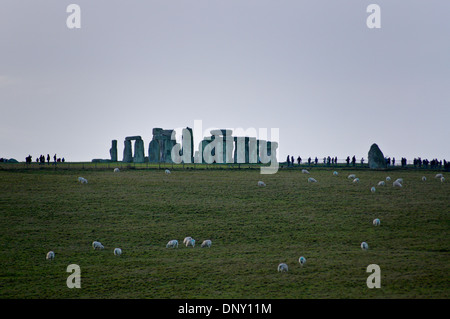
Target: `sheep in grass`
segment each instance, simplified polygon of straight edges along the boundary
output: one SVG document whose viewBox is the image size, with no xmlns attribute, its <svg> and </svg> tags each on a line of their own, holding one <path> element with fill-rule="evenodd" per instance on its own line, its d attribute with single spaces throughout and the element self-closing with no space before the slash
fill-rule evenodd
<svg viewBox="0 0 450 319">
<path fill-rule="evenodd" d="M 399 178 L 395 180 L 399 182 L 399 183 L 403 183 L 403 178 Z"/>
<path fill-rule="evenodd" d="M 376 188 L 374 187 L 372 187 L 371 190 L 372 193 L 375 193 L 376 192 Z"/>
<path fill-rule="evenodd" d="M 338 172 L 336 171 L 334 171 L 333 174 L 334 176 L 338 176 Z"/>
<path fill-rule="evenodd" d="M 422 178 L 422 181 L 426 181 L 427 179 L 424 175 Z"/>
<path fill-rule="evenodd" d="M 356 183 L 354 184 L 359 183 L 360 179 L 359 181 L 359 178 L 355 178 L 353 181 L 353 183 Z"/>
<path fill-rule="evenodd" d="M 305 174 L 310 174 L 308 170 L 304 169 L 302 169 L 302 173 Z"/>
<path fill-rule="evenodd" d="M 206 248 L 204 247 L 210 248 L 212 244 L 212 241 L 210 240 L 204 240 L 201 245 L 201 248 Z"/>
<path fill-rule="evenodd" d="M 187 237 L 185 237 L 183 241 L 183 244 L 186 245 L 187 245 L 187 243 L 193 238 L 189 236 Z"/>
<path fill-rule="evenodd" d="M 171 174 L 171 172 L 168 168 L 167 170 L 166 168 L 165 173 L 167 175 Z"/>
<path fill-rule="evenodd" d="M 387 182 L 391 181 L 391 179 L 388 175 L 388 177 L 386 177 L 386 181 L 389 181 Z"/>
<path fill-rule="evenodd" d="M 308 182 L 311 183 L 316 183 L 317 181 L 317 180 L 311 177 L 309 179 L 308 177 Z"/>
<path fill-rule="evenodd" d="M 347 179 L 348 177 L 348 179 L 352 179 L 352 180 L 356 178 L 356 175 L 355 174 L 352 174 L 348 175 Z"/>
<path fill-rule="evenodd" d="M 306 258 L 302 256 L 299 258 L 299 262 L 302 267 L 306 262 Z"/>
<path fill-rule="evenodd" d="M 120 172 L 119 168 L 115 168 L 114 171 L 116 173 Z"/>
<path fill-rule="evenodd" d="M 49 251 L 46 256 L 46 259 L 49 260 L 53 260 L 55 256 L 55 253 L 53 251 Z"/>
<path fill-rule="evenodd" d="M 398 180 L 397 182 L 397 180 L 393 182 L 393 187 L 400 187 L 401 189 L 402 185 Z"/>
<path fill-rule="evenodd" d="M 86 179 L 82 177 L 78 177 L 78 181 L 82 183 L 83 184 L 84 184 L 88 183 L 87 179 Z"/>
<path fill-rule="evenodd" d="M 440 174 L 436 174 L 435 177 L 435 178 L 439 178 L 439 179 L 443 177 L 443 174 L 439 173 Z"/>
<path fill-rule="evenodd" d="M 195 247 L 195 239 L 192 238 L 185 243 L 186 247 L 193 246 L 191 247 Z"/>
<path fill-rule="evenodd" d="M 104 249 L 104 246 L 98 241 L 94 241 L 92 244 L 93 249 L 96 250 L 100 250 Z"/>
<path fill-rule="evenodd" d="M 445 180 L 446 179 L 442 176 L 440 179 L 441 182 L 443 183 Z"/>
<path fill-rule="evenodd" d="M 369 247 L 367 243 L 366 242 L 362 242 L 361 245 L 361 249 L 364 250 L 368 250 Z"/>
<path fill-rule="evenodd" d="M 288 267 L 286 263 L 280 263 L 278 266 L 278 272 L 288 272 Z"/>
<path fill-rule="evenodd" d="M 375 226 L 379 226 L 380 224 L 380 219 L 377 218 L 373 220 L 373 225 Z"/>
<path fill-rule="evenodd" d="M 171 240 L 167 243 L 166 248 L 178 248 L 178 241 L 176 240 Z"/>
<path fill-rule="evenodd" d="M 258 186 L 263 187 L 267 186 L 266 185 L 263 181 L 258 181 Z"/>
<path fill-rule="evenodd" d="M 115 248 L 114 251 L 114 255 L 119 256 L 123 253 L 122 252 L 121 248 Z"/>
<path fill-rule="evenodd" d="M 380 181 L 378 184 L 378 186 L 385 186 L 385 182 L 384 181 Z"/>
</svg>

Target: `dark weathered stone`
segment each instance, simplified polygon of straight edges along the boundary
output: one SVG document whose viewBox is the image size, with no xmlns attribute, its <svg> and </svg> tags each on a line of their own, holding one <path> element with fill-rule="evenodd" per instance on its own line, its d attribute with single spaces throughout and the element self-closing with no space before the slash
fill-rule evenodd
<svg viewBox="0 0 450 319">
<path fill-rule="evenodd" d="M 132 155 L 132 151 L 131 140 L 125 140 L 124 143 L 123 159 L 122 161 L 126 163 L 131 163 L 133 160 Z"/>
<path fill-rule="evenodd" d="M 214 161 L 217 163 L 233 163 L 233 143 L 232 130 L 226 129 L 217 129 L 209 131 L 214 137 Z"/>
<path fill-rule="evenodd" d="M 374 143 L 370 148 L 369 152 L 368 153 L 368 158 L 369 168 L 372 169 L 383 169 L 387 167 L 386 162 L 386 161 L 382 152 L 378 146 L 378 145 Z"/>
<path fill-rule="evenodd" d="M 172 149 L 176 145 L 175 134 L 175 130 L 165 130 L 161 128 L 154 128 L 152 132 L 153 132 L 153 136 L 152 140 L 149 145 L 149 161 L 154 163 L 158 162 L 169 163 L 173 163 L 171 156 Z"/>
<path fill-rule="evenodd" d="M 193 140 L 193 133 L 191 128 L 188 127 L 182 130 L 182 152 L 181 150 L 182 155 L 182 159 L 184 163 L 192 163 L 193 161 L 194 152 L 193 145 L 194 147 Z"/>
<path fill-rule="evenodd" d="M 112 140 L 112 146 L 110 150 L 111 161 L 113 162 L 117 162 L 117 140 Z"/>
<path fill-rule="evenodd" d="M 150 142 L 149 147 L 149 162 L 152 163 L 158 163 L 160 158 L 160 150 L 159 141 L 155 139 L 154 139 Z"/>
<path fill-rule="evenodd" d="M 126 137 L 125 140 L 131 140 L 129 141 L 134 140 L 142 140 L 142 137 L 140 136 L 129 136 L 131 137 Z"/>
<path fill-rule="evenodd" d="M 145 159 L 144 148 L 144 144 L 142 139 L 136 139 L 135 144 L 135 150 L 133 160 L 134 163 L 144 163 Z"/>
</svg>

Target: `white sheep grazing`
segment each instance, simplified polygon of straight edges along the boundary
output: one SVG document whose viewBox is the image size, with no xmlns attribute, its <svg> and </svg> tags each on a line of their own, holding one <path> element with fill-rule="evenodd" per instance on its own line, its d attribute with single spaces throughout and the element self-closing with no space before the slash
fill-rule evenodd
<svg viewBox="0 0 450 319">
<path fill-rule="evenodd" d="M 355 179 L 356 177 L 356 175 L 354 174 L 350 174 L 349 176 L 348 174 L 348 179 Z"/>
<path fill-rule="evenodd" d="M 116 173 L 120 172 L 119 168 L 115 168 L 114 171 Z"/>
<path fill-rule="evenodd" d="M 115 248 L 114 251 L 114 255 L 119 256 L 122 254 L 122 250 L 119 248 Z"/>
<path fill-rule="evenodd" d="M 424 175 L 422 178 L 422 181 L 426 181 L 427 179 Z"/>
<path fill-rule="evenodd" d="M 380 224 L 380 219 L 377 218 L 373 220 L 373 225 L 375 226 L 379 226 Z"/>
<path fill-rule="evenodd" d="M 82 183 L 82 184 L 87 183 L 88 183 L 87 179 L 86 179 L 82 177 L 78 177 L 78 181 Z"/>
<path fill-rule="evenodd" d="M 376 188 L 374 187 L 372 187 L 371 190 L 372 193 L 375 193 L 376 192 Z"/>
<path fill-rule="evenodd" d="M 443 174 L 439 173 L 440 174 L 436 174 L 435 177 L 436 178 L 442 178 L 443 176 Z"/>
<path fill-rule="evenodd" d="M 440 179 L 441 182 L 443 183 L 445 180 L 446 179 L 442 176 Z"/>
<path fill-rule="evenodd" d="M 307 179 L 309 180 L 308 181 L 309 183 L 314 182 L 314 183 L 318 181 L 317 180 L 311 177 Z"/>
<path fill-rule="evenodd" d="M 165 173 L 167 175 L 171 174 L 171 172 L 168 168 L 167 170 L 166 168 Z"/>
<path fill-rule="evenodd" d="M 359 178 L 355 178 L 353 181 L 353 183 L 359 183 L 360 179 L 359 181 Z"/>
<path fill-rule="evenodd" d="M 188 241 L 189 241 L 193 238 L 189 236 L 187 237 L 185 237 L 183 241 L 183 245 L 184 243 L 186 245 Z"/>
<path fill-rule="evenodd" d="M 49 251 L 46 256 L 46 259 L 49 260 L 53 260 L 55 256 L 55 253 L 53 251 Z"/>
<path fill-rule="evenodd" d="M 267 186 L 266 185 L 263 181 L 258 181 L 258 186 L 263 187 Z"/>
<path fill-rule="evenodd" d="M 336 171 L 334 171 L 333 174 L 334 176 L 338 176 L 338 172 Z"/>
<path fill-rule="evenodd" d="M 191 238 L 191 239 L 187 241 L 185 245 L 187 246 L 185 247 L 193 246 L 191 247 L 195 247 L 195 239 Z"/>
<path fill-rule="evenodd" d="M 178 241 L 176 240 L 171 240 L 167 243 L 166 248 L 178 248 Z"/>
<path fill-rule="evenodd" d="M 278 272 L 288 272 L 288 267 L 286 263 L 280 263 L 278 266 Z"/>
<path fill-rule="evenodd" d="M 361 245 L 361 249 L 366 250 L 368 250 L 369 247 L 367 243 L 366 242 L 362 242 Z"/>
<path fill-rule="evenodd" d="M 104 249 L 104 247 L 100 242 L 96 241 L 95 240 L 92 244 L 93 249 L 98 250 Z"/>
<path fill-rule="evenodd" d="M 304 169 L 302 169 L 302 173 L 305 174 L 310 174 L 310 172 L 308 170 Z"/>
<path fill-rule="evenodd" d="M 384 181 L 380 181 L 378 184 L 378 186 L 385 186 L 385 182 Z"/>
<path fill-rule="evenodd" d="M 403 178 L 399 178 L 395 180 L 399 182 L 399 183 L 403 183 Z"/>
<path fill-rule="evenodd" d="M 306 262 L 306 258 L 302 256 L 299 258 L 299 262 L 302 267 Z"/>
<path fill-rule="evenodd" d="M 212 241 L 210 240 L 204 240 L 201 245 L 201 248 L 207 247 L 210 248 L 212 244 Z"/>
<path fill-rule="evenodd" d="M 386 177 L 386 181 L 390 181 L 392 179 L 389 177 L 390 176 Z"/>
<path fill-rule="evenodd" d="M 397 180 L 393 182 L 393 187 L 402 187 L 402 184 L 398 181 Z"/>
</svg>

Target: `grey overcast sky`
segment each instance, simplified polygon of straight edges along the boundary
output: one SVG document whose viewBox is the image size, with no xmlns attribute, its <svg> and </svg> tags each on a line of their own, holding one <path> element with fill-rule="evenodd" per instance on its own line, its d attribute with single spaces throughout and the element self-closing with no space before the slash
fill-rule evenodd
<svg viewBox="0 0 450 319">
<path fill-rule="evenodd" d="M 121 0 L 70 1 L 0 0 L 0 157 L 24 160 L 27 155 L 56 154 L 68 161 L 89 161 L 94 158 L 108 158 L 112 139 L 118 139 L 118 159 L 122 159 L 123 141 L 126 136 L 139 135 L 144 139 L 146 157 L 154 126 L 169 129 L 194 126 L 194 120 L 202 120 L 202 129 L 215 128 L 268 129 L 279 129 L 279 160 L 283 162 L 288 154 L 304 158 L 334 156 L 342 159 L 348 156 L 365 157 L 372 143 L 377 143 L 386 156 L 411 160 L 415 157 L 450 159 L 450 1 L 436 0 L 369 0 L 276 0 Z M 66 7 L 73 2 L 81 7 L 81 29 L 68 29 Z M 369 29 L 366 24 L 368 4 L 377 3 L 381 9 L 381 29 Z"/>
</svg>

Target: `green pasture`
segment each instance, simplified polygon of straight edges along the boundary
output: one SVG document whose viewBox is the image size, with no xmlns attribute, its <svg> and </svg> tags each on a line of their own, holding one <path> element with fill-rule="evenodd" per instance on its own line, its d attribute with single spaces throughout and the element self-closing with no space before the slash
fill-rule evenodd
<svg viewBox="0 0 450 319">
<path fill-rule="evenodd" d="M 122 166 L 119 173 L 113 173 L 114 165 L 106 164 L 51 168 L 40 168 L 37 164 L 32 168 L 0 169 L 0 298 L 196 298 L 274 299 L 327 298 L 449 298 L 450 276 L 450 176 L 443 182 L 435 178 L 436 171 L 412 170 L 373 171 L 361 169 L 338 168 L 339 176 L 332 176 L 333 169 L 312 168 L 308 176 L 299 169 L 283 169 L 272 175 L 261 175 L 258 169 L 191 169 L 174 166 L 170 175 L 165 175 L 163 167 L 152 166 L 132 167 Z M 369 264 L 378 264 L 381 270 L 381 288 L 369 289 L 366 284 Z M 69 264 L 78 264 L 81 270 L 81 288 L 68 288 L 66 284 Z M 185 236 L 196 238 L 196 246 L 187 248 L 182 243 Z M 181 245 L 175 249 L 165 248 L 170 239 L 177 239 Z M 94 251 L 91 244 L 96 239 L 106 247 L 101 251 Z M 403 188 L 393 188 L 392 181 L 400 177 L 404 179 Z M 288 263 L 288 273 L 276 272 L 280 262 Z M 212 248 L 200 248 L 203 239 L 212 239 Z M 56 257 L 52 262 L 45 259 L 46 252 L 54 250 Z M 357 185 L 346 177 L 354 172 L 360 181 Z M 383 187 L 376 184 L 388 176 L 393 179 Z M 120 257 L 113 254 L 114 247 L 120 247 L 124 253 Z M 364 251 L 359 247 L 362 241 L 368 242 L 369 250 Z M 308 260 L 303 267 L 297 261 L 302 255 Z M 376 217 L 382 221 L 377 228 L 371 224 Z M 83 185 L 77 181 L 80 175 L 89 182 Z M 307 183 L 309 176 L 316 178 L 317 183 Z M 266 187 L 257 187 L 258 180 L 266 182 Z M 376 193 L 369 191 L 372 186 L 376 187 Z"/>
</svg>

